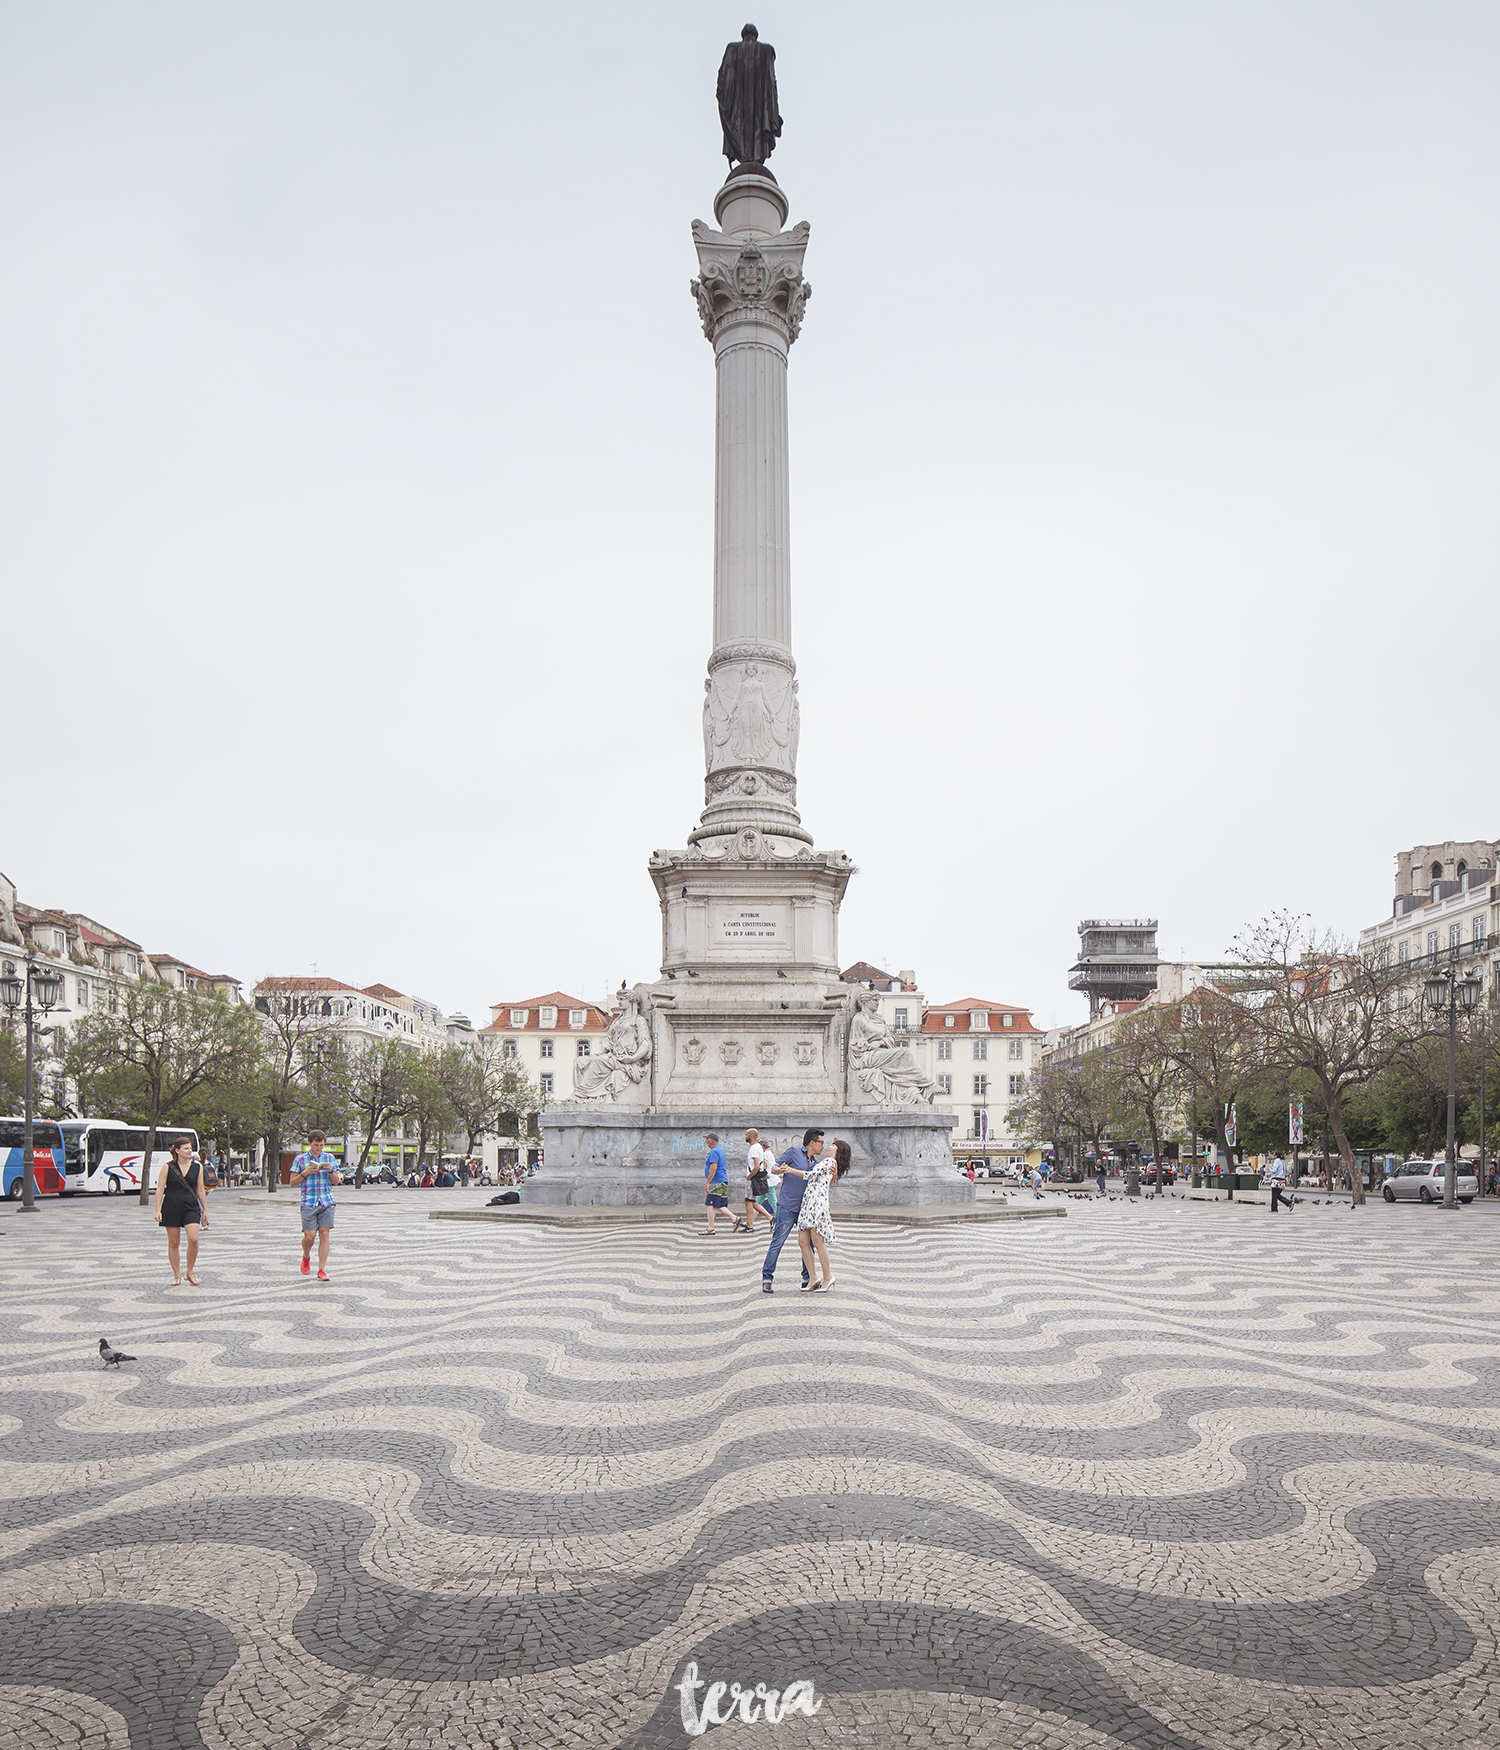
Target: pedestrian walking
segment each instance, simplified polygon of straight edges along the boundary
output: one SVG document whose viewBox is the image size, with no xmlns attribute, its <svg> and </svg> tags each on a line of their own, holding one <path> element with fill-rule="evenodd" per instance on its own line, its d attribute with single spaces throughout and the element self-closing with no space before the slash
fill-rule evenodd
<svg viewBox="0 0 1500 1750">
<path fill-rule="evenodd" d="M 804 1193 L 806 1178 L 823 1147 L 823 1131 L 817 1127 L 805 1130 L 802 1147 L 789 1147 L 768 1171 L 779 1180 L 771 1241 L 762 1268 L 762 1293 L 774 1293 L 773 1280 L 779 1255 L 789 1234 L 796 1228 Z M 805 1260 L 802 1265 L 802 1286 L 808 1286 L 809 1272 Z"/>
<path fill-rule="evenodd" d="M 320 1129 L 309 1132 L 307 1149 L 296 1157 L 288 1182 L 301 1187 L 302 1256 L 300 1268 L 303 1275 L 310 1274 L 310 1255 L 315 1236 L 318 1243 L 318 1280 L 328 1282 L 327 1263 L 335 1210 L 332 1186 L 340 1181 L 337 1159 L 325 1149 L 326 1135 Z"/>
<path fill-rule="evenodd" d="M 745 1215 L 735 1217 L 735 1232 L 743 1226 L 747 1234 L 753 1233 L 756 1207 L 764 1211 L 769 1221 L 774 1221 L 776 1200 L 769 1173 L 771 1162 L 770 1151 L 759 1142 L 757 1131 L 752 1127 L 744 1134 L 747 1145 Z"/>
<path fill-rule="evenodd" d="M 804 1281 L 806 1291 L 831 1292 L 836 1284 L 826 1247 L 834 1240 L 830 1198 L 831 1186 L 848 1171 L 851 1160 L 851 1146 L 843 1139 L 835 1139 L 831 1157 L 825 1153 L 813 1163 L 804 1183 L 804 1192 L 798 1218 L 798 1239 L 803 1258 L 804 1275 L 810 1275 L 815 1254 L 821 1275 L 817 1281 Z"/>
<path fill-rule="evenodd" d="M 184 1278 L 180 1262 L 180 1246 L 183 1233 L 187 1236 L 186 1281 L 191 1285 L 201 1285 L 194 1271 L 200 1244 L 200 1223 L 203 1212 L 200 1194 L 204 1189 L 204 1177 L 201 1164 L 192 1160 L 193 1144 L 191 1138 L 180 1135 L 171 1146 L 171 1160 L 157 1178 L 154 1215 L 156 1220 L 166 1231 L 168 1254 L 174 1286 L 181 1285 Z"/>
<path fill-rule="evenodd" d="M 1277 1212 L 1283 1203 L 1290 1210 L 1293 1206 L 1292 1200 L 1288 1193 L 1286 1180 L 1287 1172 L 1284 1160 L 1279 1153 L 1273 1161 L 1270 1171 L 1271 1191 L 1271 1212 Z"/>
<path fill-rule="evenodd" d="M 707 1227 L 702 1237 L 714 1237 L 716 1215 L 728 1207 L 728 1177 L 727 1158 L 716 1133 L 708 1133 L 705 1138 L 710 1147 L 705 1159 L 705 1200 Z"/>
</svg>

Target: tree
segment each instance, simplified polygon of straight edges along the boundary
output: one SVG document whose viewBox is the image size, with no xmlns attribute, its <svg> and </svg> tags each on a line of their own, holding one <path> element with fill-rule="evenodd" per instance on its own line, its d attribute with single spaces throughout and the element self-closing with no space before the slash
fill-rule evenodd
<svg viewBox="0 0 1500 1750">
<path fill-rule="evenodd" d="M 160 1122 L 187 1122 L 187 1109 L 209 1089 L 231 1088 L 253 1077 L 261 1055 L 261 1037 L 254 1012 L 216 997 L 154 985 L 127 985 L 115 1013 L 94 1014 L 70 1029 L 67 1063 L 70 1077 L 106 1109 L 147 1126 L 146 1165 L 141 1176 L 140 1205 L 150 1202 L 150 1163 Z"/>
<path fill-rule="evenodd" d="M 1278 912 L 1236 938 L 1232 956 L 1244 969 L 1236 976 L 1236 998 L 1252 1027 L 1257 1062 L 1290 1077 L 1305 1076 L 1321 1105 L 1347 1175 L 1356 1207 L 1365 1204 L 1363 1181 L 1356 1168 L 1345 1120 L 1345 1104 L 1352 1091 L 1371 1081 L 1415 1035 L 1411 1014 L 1400 1002 L 1400 972 L 1361 957 L 1349 944 L 1329 934 L 1315 935 L 1308 919 Z"/>
<path fill-rule="evenodd" d="M 0 1109 L 8 1113 L 23 1110 L 26 1080 L 24 1046 L 18 1042 L 9 1024 L 0 1021 Z M 33 1078 L 34 1089 L 36 1080 L 35 1074 Z"/>
<path fill-rule="evenodd" d="M 1151 1142 L 1155 1188 L 1159 1193 L 1163 1187 L 1161 1138 L 1166 1127 L 1174 1124 L 1180 1108 L 1185 1079 L 1182 1064 L 1177 1005 L 1148 1005 L 1133 1012 L 1119 1023 L 1109 1050 L 1112 1057 L 1127 1121 L 1144 1125 Z"/>
<path fill-rule="evenodd" d="M 443 1136 L 456 1115 L 442 1074 L 439 1057 L 429 1053 L 419 1053 L 411 1074 L 408 1113 L 418 1125 L 418 1166 L 422 1165 L 426 1157 L 429 1138 L 436 1136 L 440 1164 Z"/>
<path fill-rule="evenodd" d="M 441 1053 L 437 1068 L 454 1114 L 467 1135 L 466 1153 L 473 1156 L 481 1133 L 497 1130 L 503 1116 L 536 1110 L 541 1104 L 540 1091 L 527 1075 L 518 1058 L 504 1056 L 490 1040 L 481 1040 L 467 1046 L 451 1045 Z"/>
<path fill-rule="evenodd" d="M 1032 1072 L 1021 1099 L 1007 1109 L 1007 1122 L 1025 1142 L 1057 1141 L 1072 1131 L 1091 1141 L 1096 1159 L 1103 1151 L 1103 1136 L 1122 1121 L 1124 1114 L 1120 1086 L 1109 1050 L 1097 1049 L 1070 1057 L 1049 1059 Z"/>
<path fill-rule="evenodd" d="M 1238 1002 L 1215 986 L 1201 986 L 1182 1002 L 1176 1052 L 1186 1097 L 1193 1102 L 1194 1129 L 1205 1128 L 1213 1131 L 1222 1160 L 1232 1165 L 1235 1153 L 1228 1140 L 1228 1114 L 1248 1091 L 1257 1072 L 1254 1031 L 1248 1013 Z"/>
<path fill-rule="evenodd" d="M 319 1106 L 330 1109 L 334 1103 L 328 1092 L 333 1061 L 344 1059 L 340 1023 L 332 1017 L 329 1002 L 314 995 L 287 992 L 264 995 L 256 1000 L 264 1037 L 260 1094 L 266 1143 L 265 1189 L 273 1193 L 280 1184 L 280 1160 L 283 1133 L 306 1115 L 304 1109 L 315 1077 L 324 1095 Z M 330 1132 L 338 1129 L 341 1113 L 330 1110 L 318 1112 L 315 1121 Z"/>
<path fill-rule="evenodd" d="M 405 1117 L 411 1109 L 419 1054 L 400 1040 L 366 1038 L 351 1042 L 348 1053 L 348 1100 L 350 1112 L 357 1117 L 365 1135 L 355 1173 L 355 1186 L 363 1185 L 366 1164 L 375 1137 L 392 1117 Z"/>
</svg>

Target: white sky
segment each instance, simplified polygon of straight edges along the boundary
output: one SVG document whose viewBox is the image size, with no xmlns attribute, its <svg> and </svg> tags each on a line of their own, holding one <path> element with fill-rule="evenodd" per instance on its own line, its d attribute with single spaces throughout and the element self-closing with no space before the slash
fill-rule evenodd
<svg viewBox="0 0 1500 1750">
<path fill-rule="evenodd" d="M 700 707 L 710 637 L 713 363 L 690 296 L 691 235 L 723 175 L 712 83 L 745 14 L 700 5 L 121 4 L 0 4 L 0 211 L 8 266 L 0 282 L 0 544 L 7 798 L 0 862 L 28 902 L 74 908 L 213 970 L 378 979 L 467 1011 L 556 987 L 588 997 L 657 972 L 661 932 L 646 856 L 684 843 L 702 805 Z M 1394 852 L 1418 841 L 1500 834 L 1488 731 L 1494 691 L 1500 11 L 1491 3 L 799 5 L 748 13 L 777 50 L 784 137 L 771 165 L 811 234 L 809 316 L 791 360 L 794 645 L 804 686 L 799 806 L 819 845 L 854 856 L 840 953 L 915 969 L 934 1001 L 975 994 L 1033 1007 L 1041 1024 L 1086 1014 L 1065 980 L 1085 914 L 1156 914 L 1164 952 L 1217 956 L 1241 926 L 1282 905 L 1350 931 L 1388 911 Z"/>
</svg>

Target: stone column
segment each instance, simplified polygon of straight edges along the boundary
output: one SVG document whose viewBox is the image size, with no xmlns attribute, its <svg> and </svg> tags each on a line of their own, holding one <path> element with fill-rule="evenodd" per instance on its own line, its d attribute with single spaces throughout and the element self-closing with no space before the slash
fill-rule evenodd
<svg viewBox="0 0 1500 1750">
<path fill-rule="evenodd" d="M 696 221 L 692 228 L 701 274 L 691 285 L 717 363 L 714 635 L 703 704 L 705 809 L 689 843 L 711 855 L 732 850 L 745 857 L 791 856 L 812 843 L 795 808 L 795 776 L 800 713 L 791 644 L 786 371 L 790 346 L 797 337 L 810 288 L 801 273 L 810 228 L 804 222 L 783 233 L 788 203 L 769 171 L 751 165 L 733 173 L 713 203 L 720 232 Z"/>
</svg>

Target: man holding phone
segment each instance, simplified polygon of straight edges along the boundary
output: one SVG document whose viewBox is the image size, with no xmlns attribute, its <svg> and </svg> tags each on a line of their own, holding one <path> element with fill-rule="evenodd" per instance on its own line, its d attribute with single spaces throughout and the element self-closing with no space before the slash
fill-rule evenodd
<svg viewBox="0 0 1500 1750">
<path fill-rule="evenodd" d="M 307 1150 L 297 1156 L 289 1177 L 290 1183 L 301 1188 L 302 1245 L 301 1274 L 310 1274 L 310 1256 L 314 1235 L 318 1238 L 319 1255 L 318 1280 L 330 1281 L 326 1268 L 335 1213 L 332 1186 L 340 1182 L 337 1157 L 326 1151 L 326 1133 L 315 1129 L 309 1133 Z"/>
</svg>

